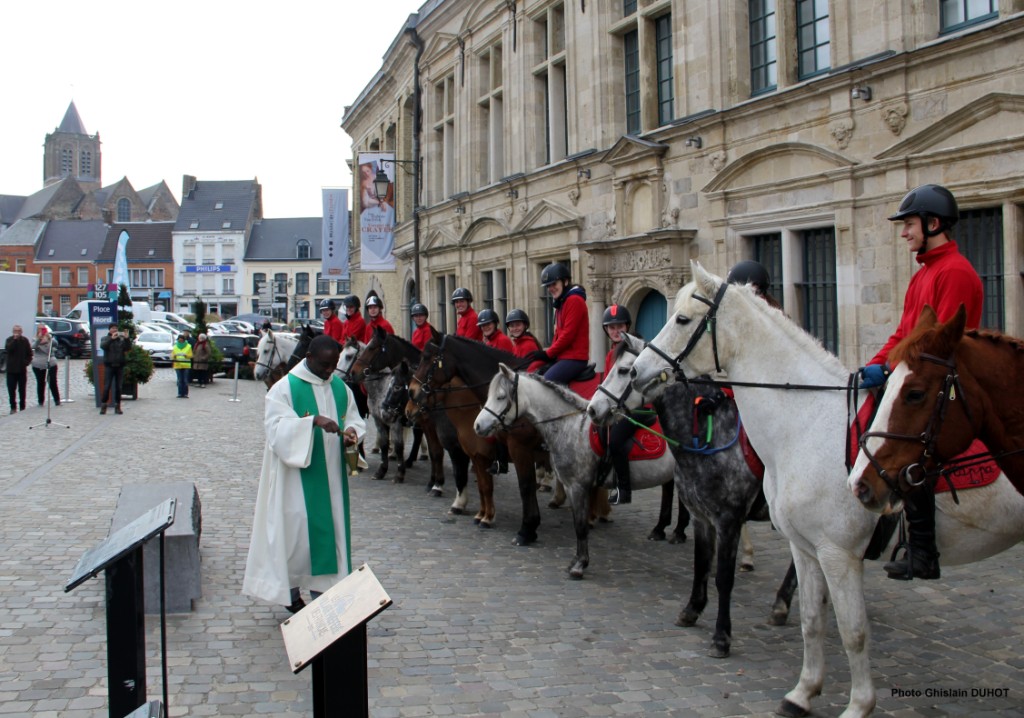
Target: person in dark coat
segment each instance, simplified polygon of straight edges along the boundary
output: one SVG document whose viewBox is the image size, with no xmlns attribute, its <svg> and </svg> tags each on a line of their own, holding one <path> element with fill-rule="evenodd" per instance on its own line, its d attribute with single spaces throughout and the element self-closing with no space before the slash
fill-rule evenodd
<svg viewBox="0 0 1024 718">
<path fill-rule="evenodd" d="M 24 411 L 26 407 L 27 370 L 32 361 L 33 353 L 31 343 L 23 334 L 23 328 L 19 325 L 14 325 L 12 329 L 12 336 L 8 337 L 5 343 L 7 386 L 9 395 L 11 414 L 16 413 L 19 408 Z"/>
<path fill-rule="evenodd" d="M 104 389 L 101 398 L 101 405 L 100 414 L 106 414 L 109 406 L 114 406 L 116 414 L 123 414 L 121 403 L 123 384 L 123 373 L 131 343 L 127 331 L 122 330 L 115 324 L 111 324 L 108 328 L 108 335 L 103 337 L 99 342 L 104 354 L 103 360 L 105 369 Z"/>
</svg>

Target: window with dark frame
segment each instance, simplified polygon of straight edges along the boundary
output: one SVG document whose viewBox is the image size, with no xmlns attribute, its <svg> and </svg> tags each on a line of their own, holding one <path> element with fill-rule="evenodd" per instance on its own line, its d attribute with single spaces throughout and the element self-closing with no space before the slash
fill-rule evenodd
<svg viewBox="0 0 1024 718">
<path fill-rule="evenodd" d="M 625 92 L 626 132 L 630 134 L 638 134 L 641 130 L 640 85 L 640 61 L 639 56 L 638 31 L 634 30 L 623 34 L 624 69 L 625 73 Z"/>
<path fill-rule="evenodd" d="M 749 0 L 751 87 L 752 95 L 777 89 L 777 56 L 775 0 Z"/>
<path fill-rule="evenodd" d="M 769 292 L 780 305 L 784 307 L 783 287 L 784 283 L 782 257 L 782 238 L 781 233 L 777 232 L 752 237 L 754 260 L 764 266 L 770 276 Z"/>
<path fill-rule="evenodd" d="M 1005 332 L 1004 252 L 1003 247 L 1003 215 L 1001 206 L 969 210 L 961 210 L 959 222 L 954 229 L 954 238 L 961 253 L 967 258 L 978 273 L 982 282 L 984 297 L 981 324 L 982 328 Z"/>
<path fill-rule="evenodd" d="M 825 348 L 834 354 L 838 354 L 838 305 L 835 230 L 831 227 L 806 230 L 800 233 L 802 247 L 803 281 L 796 284 L 801 296 L 802 327 L 820 340 Z"/>
<path fill-rule="evenodd" d="M 940 0 L 940 32 L 944 33 L 954 31 L 998 17 L 998 0 Z"/>
<path fill-rule="evenodd" d="M 131 201 L 127 198 L 119 198 L 117 205 L 117 222 L 131 222 Z"/>
<path fill-rule="evenodd" d="M 672 15 L 668 14 L 658 17 L 654 22 L 655 27 L 658 110 L 658 126 L 666 125 L 674 119 L 673 55 L 672 38 Z"/>
<path fill-rule="evenodd" d="M 797 0 L 797 35 L 798 77 L 802 80 L 827 71 L 831 66 L 830 52 L 829 0 Z"/>
</svg>

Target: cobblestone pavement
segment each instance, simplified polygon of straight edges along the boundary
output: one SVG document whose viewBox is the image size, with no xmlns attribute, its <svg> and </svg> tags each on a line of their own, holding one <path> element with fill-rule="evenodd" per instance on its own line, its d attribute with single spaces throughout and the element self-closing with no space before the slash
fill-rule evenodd
<svg viewBox="0 0 1024 718">
<path fill-rule="evenodd" d="M 766 626 L 771 601 L 788 561 L 788 549 L 767 524 L 753 526 L 757 569 L 738 577 L 734 595 L 732 657 L 722 660 L 708 658 L 715 602 L 694 629 L 672 625 L 690 586 L 691 546 L 646 541 L 657 511 L 658 493 L 642 491 L 591 534 L 591 565 L 583 582 L 569 581 L 565 572 L 575 548 L 569 511 L 542 508 L 541 540 L 530 548 L 510 545 L 520 517 L 516 484 L 510 475 L 497 478 L 498 521 L 494 530 L 478 530 L 470 517 L 448 517 L 452 482 L 442 500 L 426 497 L 426 462 L 418 462 L 403 485 L 370 480 L 368 471 L 352 480 L 354 561 L 369 563 L 395 604 L 369 624 L 370 712 L 375 717 L 462 716 L 563 717 L 769 715 L 796 681 L 802 658 L 798 606 L 785 627 Z M 46 419 L 41 407 L 0 420 L 0 715 L 87 718 L 107 716 L 104 590 L 100 576 L 65 594 L 63 589 L 82 553 L 105 538 L 122 484 L 191 479 L 202 498 L 202 596 L 190 614 L 168 617 L 170 716 L 259 715 L 310 716 L 310 673 L 291 674 L 278 626 L 288 615 L 282 607 L 259 604 L 240 594 L 262 448 L 262 383 L 239 382 L 237 402 L 231 402 L 232 382 L 223 379 L 178 401 L 171 371 L 162 368 L 121 416 L 100 416 L 87 395 L 80 362 L 71 362 L 70 403 L 52 410 L 53 425 L 27 429 Z M 878 715 L 906 716 L 1024 716 L 1024 548 L 1018 547 L 973 567 L 944 568 L 942 581 L 905 583 L 886 580 L 877 562 L 866 568 Z M 832 618 L 828 629 L 826 686 L 814 705 L 816 716 L 837 716 L 847 702 L 848 668 Z M 161 697 L 158 619 L 147 619 L 148 696 Z"/>
</svg>

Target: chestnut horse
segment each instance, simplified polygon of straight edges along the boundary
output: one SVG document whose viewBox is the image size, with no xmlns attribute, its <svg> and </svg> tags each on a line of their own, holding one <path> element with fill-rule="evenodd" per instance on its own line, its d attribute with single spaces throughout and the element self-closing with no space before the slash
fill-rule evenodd
<svg viewBox="0 0 1024 718">
<path fill-rule="evenodd" d="M 963 305 L 946 324 L 939 323 L 933 309 L 926 305 L 914 330 L 889 354 L 894 367 L 870 430 L 861 437 L 862 451 L 849 480 L 851 488 L 867 507 L 877 509 L 888 505 L 939 473 L 986 458 L 970 446 L 978 438 L 992 453 L 997 464 L 1020 493 L 1024 492 L 1024 341 L 993 332 L 964 331 L 966 314 Z"/>
</svg>

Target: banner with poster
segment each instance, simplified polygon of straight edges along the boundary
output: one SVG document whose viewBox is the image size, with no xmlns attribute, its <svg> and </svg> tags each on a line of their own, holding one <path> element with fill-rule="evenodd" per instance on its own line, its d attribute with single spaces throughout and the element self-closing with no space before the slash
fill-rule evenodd
<svg viewBox="0 0 1024 718">
<path fill-rule="evenodd" d="M 348 204 L 348 189 L 324 188 L 322 192 L 322 279 L 329 280 L 349 279 L 349 248 L 350 228 Z"/>
<path fill-rule="evenodd" d="M 395 217 L 394 181 L 395 159 L 394 153 L 360 153 L 358 157 L 358 181 L 357 190 L 359 198 L 358 206 L 359 214 L 361 260 L 359 265 L 363 271 L 395 270 L 394 245 L 394 235 Z M 379 170 L 388 177 L 389 183 L 386 196 L 378 200 L 373 183 Z"/>
</svg>

